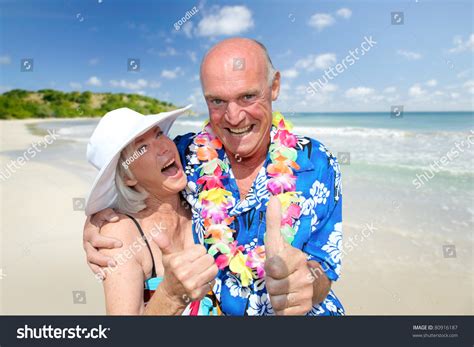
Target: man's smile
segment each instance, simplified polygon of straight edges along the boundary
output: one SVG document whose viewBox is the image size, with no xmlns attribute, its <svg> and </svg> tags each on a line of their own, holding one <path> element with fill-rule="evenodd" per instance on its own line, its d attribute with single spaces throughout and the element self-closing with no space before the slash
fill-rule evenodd
<svg viewBox="0 0 474 347">
<path fill-rule="evenodd" d="M 255 125 L 249 125 L 249 126 L 238 128 L 226 128 L 226 129 L 231 135 L 236 136 L 243 136 L 249 133 L 253 130 L 254 126 Z"/>
</svg>

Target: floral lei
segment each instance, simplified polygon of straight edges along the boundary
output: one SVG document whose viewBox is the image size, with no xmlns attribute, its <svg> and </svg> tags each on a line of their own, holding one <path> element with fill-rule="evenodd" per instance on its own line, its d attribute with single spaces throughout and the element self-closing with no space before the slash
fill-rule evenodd
<svg viewBox="0 0 474 347">
<path fill-rule="evenodd" d="M 202 187 L 198 197 L 201 204 L 201 216 L 204 221 L 204 242 L 210 245 L 208 253 L 215 257 L 216 264 L 220 270 L 228 266 L 233 273 L 239 276 L 243 287 L 247 287 L 255 279 L 264 277 L 265 250 L 264 246 L 258 246 L 246 252 L 243 245 L 238 245 L 233 236 L 235 231 L 230 226 L 234 219 L 227 214 L 234 207 L 234 200 L 231 192 L 225 189 L 222 180 L 226 178 L 229 168 L 227 164 L 218 158 L 218 150 L 223 147 L 222 143 L 213 133 L 210 124 L 206 123 L 203 130 L 195 138 L 194 142 L 197 147 L 197 157 L 201 164 L 198 169 L 200 177 L 196 182 Z M 300 210 L 298 192 L 296 192 L 296 177 L 293 173 L 293 169 L 300 169 L 296 162 L 297 156 L 296 146 L 298 138 L 290 132 L 294 126 L 278 112 L 274 112 L 272 122 L 275 132 L 269 149 L 271 163 L 267 168 L 268 179 L 267 188 L 270 193 L 278 197 L 281 203 L 282 210 L 281 233 L 284 239 L 291 245 L 296 232 L 293 224 L 300 217 Z"/>
</svg>

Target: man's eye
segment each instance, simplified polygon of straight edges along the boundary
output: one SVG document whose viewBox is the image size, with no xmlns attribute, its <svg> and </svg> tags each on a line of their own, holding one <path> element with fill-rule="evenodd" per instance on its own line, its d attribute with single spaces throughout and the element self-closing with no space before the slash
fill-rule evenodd
<svg viewBox="0 0 474 347">
<path fill-rule="evenodd" d="M 248 94 L 243 96 L 244 100 L 248 101 L 254 99 L 255 97 L 255 95 L 253 94 Z"/>
<path fill-rule="evenodd" d="M 163 131 L 158 131 L 156 134 L 156 138 L 157 138 L 163 135 Z"/>
<path fill-rule="evenodd" d="M 219 99 L 212 99 L 211 102 L 212 103 L 215 105 L 221 105 L 223 102 L 223 100 Z"/>
<path fill-rule="evenodd" d="M 148 146 L 149 145 L 143 145 L 138 148 L 138 152 L 146 151 L 146 150 Z"/>
</svg>

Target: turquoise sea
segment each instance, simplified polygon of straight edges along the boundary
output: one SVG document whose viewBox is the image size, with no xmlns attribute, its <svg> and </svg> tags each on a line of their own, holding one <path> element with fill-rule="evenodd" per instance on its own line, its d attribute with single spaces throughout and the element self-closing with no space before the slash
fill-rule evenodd
<svg viewBox="0 0 474 347">
<path fill-rule="evenodd" d="M 466 230 L 472 230 L 474 211 L 474 112 L 405 112 L 402 117 L 392 118 L 389 112 L 374 113 L 294 113 L 285 115 L 294 122 L 294 132 L 315 138 L 325 144 L 339 159 L 343 176 L 344 212 L 348 224 L 359 225 L 383 214 L 391 215 L 394 205 L 398 206 L 398 217 L 389 224 L 397 230 L 417 230 L 446 235 L 454 233 L 473 238 Z M 54 129 L 69 143 L 68 156 L 85 158 L 85 147 L 98 119 L 40 123 L 40 127 Z M 202 115 L 180 118 L 173 127 L 171 136 L 199 130 L 206 116 Z"/>
</svg>

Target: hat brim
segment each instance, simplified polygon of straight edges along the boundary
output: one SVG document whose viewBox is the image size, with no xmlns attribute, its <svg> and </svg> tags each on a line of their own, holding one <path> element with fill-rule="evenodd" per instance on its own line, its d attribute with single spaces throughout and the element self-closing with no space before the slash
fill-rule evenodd
<svg viewBox="0 0 474 347">
<path fill-rule="evenodd" d="M 130 136 L 117 148 L 115 155 L 111 157 L 107 164 L 100 170 L 93 184 L 86 202 L 85 210 L 85 214 L 89 216 L 110 207 L 114 207 L 117 200 L 117 192 L 115 184 L 115 174 L 120 155 L 124 148 L 135 139 L 145 133 L 152 128 L 159 125 L 164 134 L 168 134 L 170 129 L 177 117 L 183 114 L 190 109 L 192 105 L 189 105 L 183 108 L 154 115 L 143 116 L 147 119 L 141 125 L 130 132 Z"/>
</svg>

